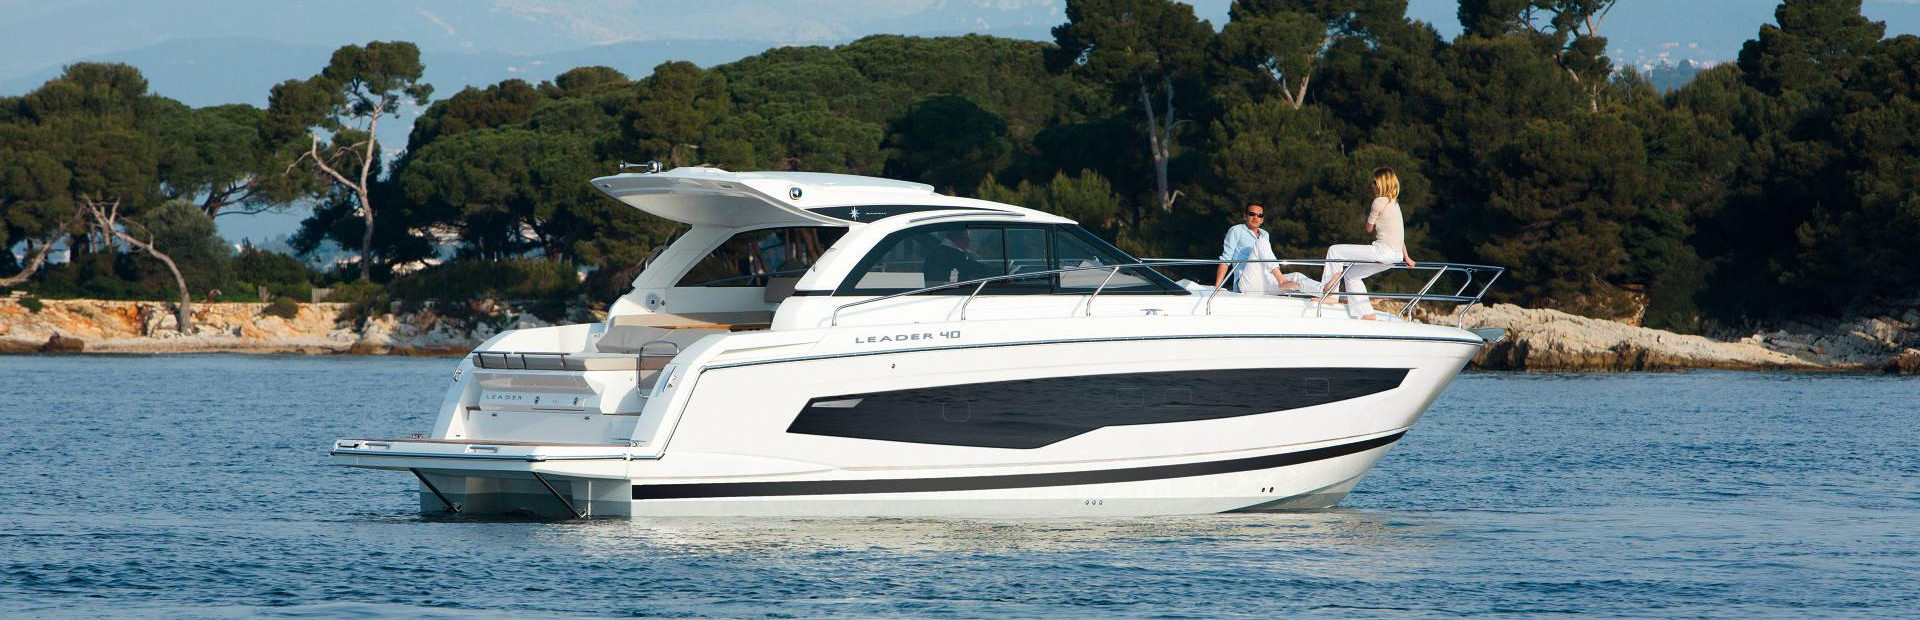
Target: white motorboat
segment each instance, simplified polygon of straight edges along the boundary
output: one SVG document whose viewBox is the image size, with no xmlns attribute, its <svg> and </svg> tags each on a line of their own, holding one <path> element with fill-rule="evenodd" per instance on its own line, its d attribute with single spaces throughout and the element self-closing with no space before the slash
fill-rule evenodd
<svg viewBox="0 0 1920 620">
<path fill-rule="evenodd" d="M 343 466 L 412 472 L 419 479 L 421 510 L 487 514 L 520 512 L 582 516 L 880 516 L 1029 517 L 1148 515 L 1321 508 L 1339 502 L 1495 333 L 1405 320 L 1354 321 L 1339 307 L 1301 296 L 1237 294 L 1177 283 L 1160 273 L 1192 261 L 1136 260 L 1062 217 L 1015 206 L 937 194 L 927 185 L 845 175 L 682 169 L 594 178 L 592 185 L 628 205 L 691 227 L 655 256 L 599 323 L 512 330 L 491 338 L 460 362 L 431 431 L 415 438 L 338 439 L 330 454 Z M 1408 303 L 1474 303 L 1501 270 L 1491 267 L 1427 263 L 1433 275 L 1421 293 L 1394 296 Z M 1452 294 L 1431 293 L 1443 275 L 1467 282 Z"/>
</svg>

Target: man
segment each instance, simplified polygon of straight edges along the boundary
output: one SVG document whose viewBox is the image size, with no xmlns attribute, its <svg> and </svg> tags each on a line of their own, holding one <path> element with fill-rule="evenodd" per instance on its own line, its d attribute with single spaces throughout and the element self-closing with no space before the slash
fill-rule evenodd
<svg viewBox="0 0 1920 620">
<path fill-rule="evenodd" d="M 1298 273 L 1281 273 L 1277 263 L 1243 263 L 1238 265 L 1220 264 L 1217 270 L 1215 288 L 1223 285 L 1229 272 L 1235 273 L 1235 285 L 1232 290 L 1250 293 L 1277 293 L 1295 291 L 1318 294 L 1323 290 L 1321 283 Z M 1249 203 L 1244 209 L 1245 226 L 1231 226 L 1223 241 L 1223 250 L 1219 260 L 1227 261 L 1264 260 L 1268 261 L 1277 260 L 1272 248 L 1270 235 L 1262 228 L 1265 220 L 1265 208 L 1257 203 Z"/>
<path fill-rule="evenodd" d="M 973 258 L 970 247 L 970 240 L 965 229 L 935 233 L 941 244 L 931 249 L 923 263 L 923 276 L 927 286 L 973 280 L 998 275 L 994 269 L 980 263 Z"/>
</svg>

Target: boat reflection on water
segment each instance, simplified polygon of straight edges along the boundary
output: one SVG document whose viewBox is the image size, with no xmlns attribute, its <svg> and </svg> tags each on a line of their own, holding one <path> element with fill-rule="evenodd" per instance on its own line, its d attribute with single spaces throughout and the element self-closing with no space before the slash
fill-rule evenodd
<svg viewBox="0 0 1920 620">
<path fill-rule="evenodd" d="M 1304 560 L 1361 554 L 1388 563 L 1343 561 L 1322 567 L 1325 572 L 1363 579 L 1354 572 L 1407 570 L 1422 555 L 1403 553 L 1424 546 L 1441 528 L 1401 514 L 1334 509 L 1320 511 L 1084 521 L 1072 520 L 838 519 L 697 519 L 597 520 L 557 523 L 543 535 L 545 543 L 576 546 L 582 557 L 626 558 L 667 553 L 757 556 L 846 552 L 894 554 L 1004 554 L 1045 552 L 1108 552 L 1124 554 L 1131 550 L 1161 549 L 1169 545 L 1204 547 L 1208 553 L 1313 550 Z"/>
</svg>

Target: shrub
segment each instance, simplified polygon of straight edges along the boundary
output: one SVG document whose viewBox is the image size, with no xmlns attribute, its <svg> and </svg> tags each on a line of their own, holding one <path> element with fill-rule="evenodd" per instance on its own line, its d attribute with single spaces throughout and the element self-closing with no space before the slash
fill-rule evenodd
<svg viewBox="0 0 1920 620">
<path fill-rule="evenodd" d="M 232 268 L 234 278 L 243 282 L 259 285 L 268 285 L 294 283 L 311 283 L 316 274 L 296 257 L 250 247 L 244 249 L 233 259 Z"/>
<path fill-rule="evenodd" d="M 156 278 L 146 282 L 141 276 L 141 261 L 151 261 L 151 258 L 115 252 L 93 252 L 78 255 L 71 263 L 45 266 L 26 286 L 36 297 L 56 299 L 165 300 L 173 299 L 177 294 L 170 276 L 164 280 Z"/>
<path fill-rule="evenodd" d="M 369 282 L 354 281 L 337 284 L 333 288 L 329 301 L 348 304 L 341 318 L 350 322 L 357 323 L 366 318 L 388 314 L 390 310 L 390 299 L 385 289 L 379 285 Z"/>
<path fill-rule="evenodd" d="M 298 314 L 301 307 L 299 303 L 285 296 L 276 298 L 261 311 L 262 314 L 286 319 L 294 319 Z"/>
<path fill-rule="evenodd" d="M 297 258 L 290 256 L 249 247 L 242 250 L 232 261 L 233 279 L 245 284 L 243 295 L 254 295 L 257 287 L 265 287 L 271 297 L 291 297 L 302 300 L 310 298 L 314 279 L 318 274 Z"/>
<path fill-rule="evenodd" d="M 579 278 L 569 263 L 517 259 L 501 261 L 462 261 L 432 267 L 395 280 L 390 284 L 390 291 L 395 298 L 410 300 L 460 301 L 487 298 L 522 300 L 565 300 L 578 294 L 580 290 Z"/>
<path fill-rule="evenodd" d="M 19 298 L 18 303 L 32 313 L 39 313 L 44 307 L 44 303 L 36 297 L 29 296 Z"/>
</svg>

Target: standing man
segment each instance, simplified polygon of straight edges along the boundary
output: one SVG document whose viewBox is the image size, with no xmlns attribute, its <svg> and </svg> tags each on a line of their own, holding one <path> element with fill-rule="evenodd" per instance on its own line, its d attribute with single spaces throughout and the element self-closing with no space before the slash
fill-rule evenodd
<svg viewBox="0 0 1920 620">
<path fill-rule="evenodd" d="M 1265 207 L 1256 203 L 1248 203 L 1244 209 L 1245 226 L 1235 225 L 1228 230 L 1223 241 L 1223 251 L 1218 259 L 1223 261 L 1264 260 L 1277 260 L 1272 249 L 1270 235 L 1262 229 L 1265 218 Z M 1234 290 L 1242 292 L 1269 293 L 1265 274 L 1271 272 L 1275 283 L 1289 282 L 1287 278 L 1281 275 L 1277 263 L 1242 263 L 1233 265 L 1220 264 L 1217 270 L 1215 287 L 1220 288 L 1231 270 L 1236 276 Z M 1278 290 L 1287 290 L 1299 287 L 1277 284 Z"/>
</svg>

